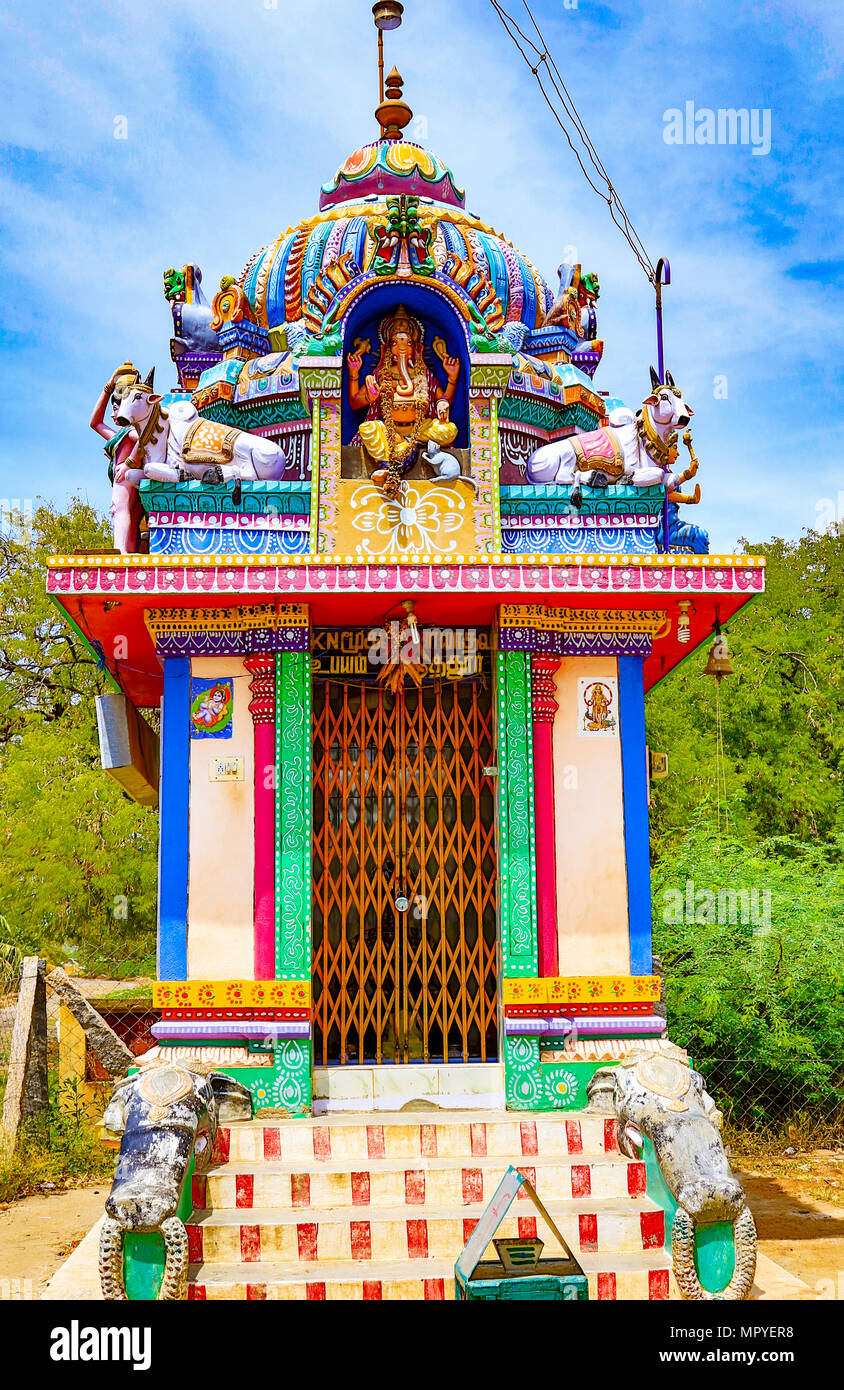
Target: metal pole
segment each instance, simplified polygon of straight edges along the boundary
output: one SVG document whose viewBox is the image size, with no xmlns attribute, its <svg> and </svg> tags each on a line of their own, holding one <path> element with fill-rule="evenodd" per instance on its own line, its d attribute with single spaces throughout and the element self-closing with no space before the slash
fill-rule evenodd
<svg viewBox="0 0 844 1390">
<path fill-rule="evenodd" d="M 385 98 L 384 73 L 384 51 L 383 30 L 378 27 L 378 55 L 379 77 L 380 106 L 384 104 Z M 383 124 L 380 129 L 381 138 L 383 139 L 385 131 Z"/>
<path fill-rule="evenodd" d="M 665 377 L 663 337 L 662 308 L 662 286 L 671 284 L 671 276 L 670 263 L 667 258 L 661 257 L 657 264 L 655 275 L 657 338 L 657 364 L 660 383 L 664 382 Z"/>
</svg>

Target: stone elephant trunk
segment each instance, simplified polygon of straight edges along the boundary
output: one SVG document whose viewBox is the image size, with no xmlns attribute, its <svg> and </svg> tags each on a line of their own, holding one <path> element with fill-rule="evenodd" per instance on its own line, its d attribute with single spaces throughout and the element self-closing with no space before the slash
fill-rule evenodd
<svg viewBox="0 0 844 1390">
<path fill-rule="evenodd" d="M 100 1275 L 104 1299 L 114 1301 L 127 1298 L 122 1268 L 125 1232 L 159 1232 L 165 1241 L 166 1259 L 158 1300 L 173 1301 L 186 1298 L 188 1255 L 186 1230 L 177 1212 L 192 1155 L 200 1171 L 210 1159 L 219 1121 L 250 1120 L 253 1108 L 249 1090 L 224 1074 L 193 1064 L 174 1064 L 158 1059 L 138 1073 L 117 1083 L 104 1116 L 106 1130 L 122 1136 L 114 1180 L 106 1204 L 106 1217 L 100 1237 Z"/>
<path fill-rule="evenodd" d="M 159 1229 L 164 1220 L 175 1214 L 180 1199 L 182 1183 L 189 1163 L 195 1135 L 194 1127 L 189 1122 L 185 1125 L 161 1125 L 154 1128 L 140 1127 L 124 1134 L 111 1192 L 105 1204 L 107 1214 L 126 1231 L 149 1231 Z M 111 1127 L 107 1117 L 105 1126 Z"/>
<path fill-rule="evenodd" d="M 747 1298 L 752 1287 L 756 1263 L 756 1231 L 743 1188 L 729 1167 L 720 1134 L 721 1117 L 701 1078 L 681 1056 L 640 1050 L 633 1052 L 621 1066 L 599 1069 L 589 1081 L 589 1101 L 598 1111 L 617 1114 L 620 1150 L 629 1157 L 639 1157 L 646 1137 L 651 1141 L 664 1182 L 678 1205 L 672 1230 L 672 1262 L 682 1297 L 694 1300 L 737 1300 Z M 715 1295 L 702 1287 L 695 1262 L 696 1228 L 723 1222 L 732 1223 L 735 1249 L 734 1273 L 726 1287 Z"/>
<path fill-rule="evenodd" d="M 642 1124 L 652 1141 L 659 1166 L 677 1202 L 701 1225 L 735 1220 L 746 1204 L 746 1196 L 741 1185 L 731 1172 L 720 1136 L 711 1119 L 703 1115 L 690 1114 L 648 1120 L 642 1115 Z"/>
</svg>

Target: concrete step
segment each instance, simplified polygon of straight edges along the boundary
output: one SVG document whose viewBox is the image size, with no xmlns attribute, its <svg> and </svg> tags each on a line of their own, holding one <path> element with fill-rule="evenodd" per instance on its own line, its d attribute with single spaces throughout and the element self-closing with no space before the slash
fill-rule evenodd
<svg viewBox="0 0 844 1390">
<path fill-rule="evenodd" d="M 195 1263 L 190 1266 L 188 1295 L 191 1300 L 281 1300 L 400 1301 L 451 1300 L 455 1298 L 454 1260 L 433 1258 L 386 1262 L 335 1261 L 299 1264 L 281 1261 L 217 1263 Z M 661 1251 L 627 1255 L 582 1254 L 578 1258 L 588 1279 L 590 1300 L 664 1300 L 679 1297 L 670 1269 L 670 1257 Z"/>
<path fill-rule="evenodd" d="M 316 1067 L 313 1074 L 313 1102 L 315 1114 L 396 1111 L 410 1101 L 423 1102 L 442 1110 L 484 1109 L 503 1110 L 505 1106 L 505 1085 L 504 1068 L 501 1063 L 477 1063 L 426 1064 L 415 1062 L 407 1065 L 364 1064 L 348 1066 Z"/>
<path fill-rule="evenodd" d="M 302 1163 L 232 1161 L 193 1179 L 193 1207 L 212 1210 L 263 1208 L 296 1209 L 330 1207 L 359 1209 L 401 1205 L 420 1207 L 443 1205 L 458 1207 L 489 1200 L 510 1165 L 520 1169 L 533 1184 L 542 1201 L 589 1197 L 640 1198 L 646 1194 L 645 1163 L 631 1161 L 618 1154 L 536 1156 L 527 1164 L 521 1154 L 469 1159 L 433 1158 L 414 1160 L 360 1160 L 366 1165 L 359 1171 L 340 1159 L 313 1162 L 303 1170 Z"/>
<path fill-rule="evenodd" d="M 456 1260 L 484 1210 L 483 1202 L 458 1207 L 425 1206 L 424 1215 L 406 1205 L 376 1208 L 364 1213 L 352 1207 L 312 1207 L 306 1210 L 283 1210 L 277 1207 L 195 1212 L 187 1225 L 192 1263 L 228 1263 L 354 1261 L 394 1261 L 439 1258 Z M 573 1253 L 637 1253 L 664 1248 L 664 1213 L 645 1196 L 634 1201 L 591 1197 L 547 1203 L 548 1209 Z M 557 1243 L 543 1221 L 539 1231 L 534 1207 L 524 1204 L 532 1214 L 519 1215 L 513 1207 L 497 1229 L 500 1236 L 539 1236 L 551 1247 Z"/>
<path fill-rule="evenodd" d="M 365 1164 L 368 1160 L 449 1157 L 467 1159 L 518 1155 L 527 1160 L 536 1156 L 618 1153 L 617 1121 L 584 1111 L 522 1119 L 504 1111 L 464 1111 L 449 1113 L 429 1110 L 422 1112 L 383 1112 L 371 1123 L 358 1114 L 299 1119 L 265 1119 L 219 1128 L 211 1162 L 218 1165 L 236 1160 L 320 1163 L 339 1158 Z"/>
</svg>

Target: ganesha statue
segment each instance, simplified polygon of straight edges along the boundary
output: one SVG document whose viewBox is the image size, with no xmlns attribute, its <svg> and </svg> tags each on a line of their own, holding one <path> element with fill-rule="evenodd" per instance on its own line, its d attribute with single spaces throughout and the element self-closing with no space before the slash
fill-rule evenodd
<svg viewBox="0 0 844 1390">
<path fill-rule="evenodd" d="M 425 327 L 401 305 L 379 325 L 380 356 L 374 370 L 361 381 L 364 351 L 369 347 L 358 340 L 347 360 L 349 375 L 349 403 L 354 410 L 367 408 L 366 416 L 359 426 L 359 437 L 369 457 L 379 466 L 372 473 L 372 480 L 390 496 L 398 494 L 402 479 L 414 465 L 420 445 L 431 443 L 442 448 L 454 443 L 459 429 L 450 418 L 450 408 L 455 398 L 460 371 L 460 359 L 450 354 L 442 337 L 434 338 L 431 349 L 442 365 L 445 386 L 424 358 Z"/>
</svg>

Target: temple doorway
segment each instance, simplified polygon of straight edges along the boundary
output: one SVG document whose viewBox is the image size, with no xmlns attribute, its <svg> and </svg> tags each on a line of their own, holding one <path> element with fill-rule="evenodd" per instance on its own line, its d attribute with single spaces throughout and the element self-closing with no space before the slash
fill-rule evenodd
<svg viewBox="0 0 844 1390">
<path fill-rule="evenodd" d="M 472 679 L 435 678 L 390 689 L 371 675 L 321 676 L 326 661 L 315 663 L 313 731 L 313 937 L 314 1065 L 408 1062 L 450 1063 L 497 1060 L 496 868 L 493 783 L 483 770 L 492 762 L 492 711 L 488 676 L 482 670 Z"/>
</svg>

